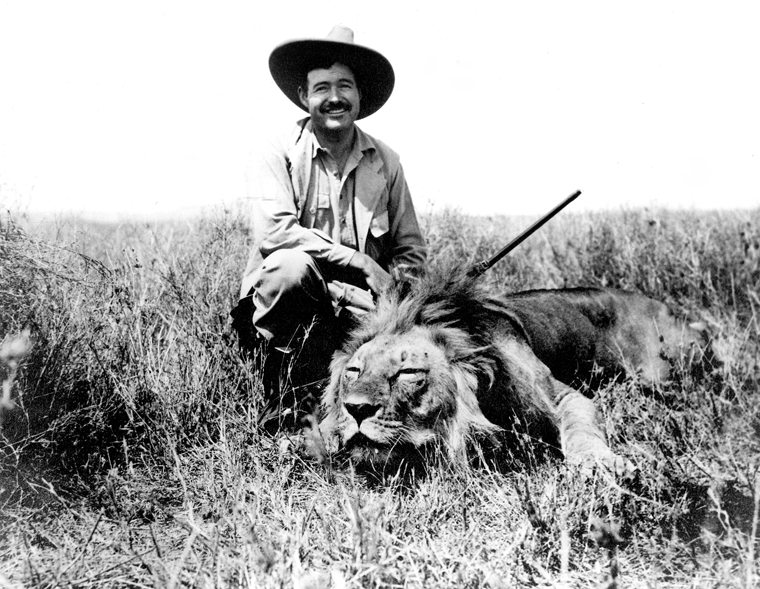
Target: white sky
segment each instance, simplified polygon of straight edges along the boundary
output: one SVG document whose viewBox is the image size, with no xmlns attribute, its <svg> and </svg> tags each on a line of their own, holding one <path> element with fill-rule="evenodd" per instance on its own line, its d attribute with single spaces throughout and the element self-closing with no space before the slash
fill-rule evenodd
<svg viewBox="0 0 760 589">
<path fill-rule="evenodd" d="M 258 135 L 284 128 L 303 114 L 281 94 L 268 73 L 267 60 L 272 47 L 290 38 L 324 36 L 336 22 L 353 27 L 357 42 L 384 52 L 396 69 L 396 90 L 384 109 L 359 124 L 399 151 L 418 209 L 453 207 L 472 213 L 538 214 L 579 188 L 585 194 L 571 206 L 574 210 L 654 205 L 694 208 L 760 206 L 760 1 L 490 1 L 444 2 L 270 1 L 265 8 L 255 1 L 68 1 L 0 0 L 0 204 L 27 210 L 73 210 L 106 215 L 138 213 L 152 217 L 243 198 L 246 154 Z"/>
</svg>

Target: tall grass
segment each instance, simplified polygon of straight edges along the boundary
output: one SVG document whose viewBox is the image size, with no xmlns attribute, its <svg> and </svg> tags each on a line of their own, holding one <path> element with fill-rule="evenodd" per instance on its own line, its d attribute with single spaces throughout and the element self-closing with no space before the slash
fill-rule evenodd
<svg viewBox="0 0 760 589">
<path fill-rule="evenodd" d="M 170 453 L 175 444 L 185 445 L 217 430 L 221 408 L 251 393 L 228 327 L 227 315 L 235 288 L 236 277 L 245 254 L 243 229 L 234 220 L 222 218 L 201 224 L 199 233 L 192 226 L 140 227 L 114 227 L 94 244 L 85 227 L 53 227 L 57 242 L 30 237 L 10 220 L 3 227 L 2 258 L 9 289 L 4 289 L 2 332 L 11 334 L 25 328 L 32 330 L 33 349 L 17 377 L 17 409 L 5 413 L 3 428 L 4 451 L 18 462 L 67 469 L 84 476 L 122 459 L 124 445 L 136 444 L 155 456 Z"/>
<path fill-rule="evenodd" d="M 727 364 L 721 379 L 685 383 L 657 398 L 642 395 L 631 382 L 601 390 L 599 401 L 614 448 L 639 467 L 639 477 L 625 486 L 585 479 L 554 461 L 512 472 L 438 467 L 410 487 L 397 480 L 378 486 L 354 474 L 315 464 L 293 449 L 287 436 L 267 437 L 256 426 L 262 393 L 257 367 L 238 353 L 229 318 L 247 253 L 248 227 L 240 215 L 222 212 L 186 223 L 97 225 L 68 220 L 41 226 L 7 217 L 0 220 L 0 339 L 29 333 L 29 352 L 12 367 L 8 355 L 0 373 L 14 406 L 0 408 L 0 580 L 30 586 L 462 586 L 647 586 L 750 586 L 757 581 L 758 469 L 760 465 L 759 367 L 760 211 L 723 213 L 641 211 L 558 217 L 481 279 L 500 291 L 582 285 L 614 286 L 643 292 L 710 321 Z M 474 263 L 488 257 L 521 229 L 520 219 L 472 218 L 449 211 L 423 220 L 434 262 Z"/>
</svg>

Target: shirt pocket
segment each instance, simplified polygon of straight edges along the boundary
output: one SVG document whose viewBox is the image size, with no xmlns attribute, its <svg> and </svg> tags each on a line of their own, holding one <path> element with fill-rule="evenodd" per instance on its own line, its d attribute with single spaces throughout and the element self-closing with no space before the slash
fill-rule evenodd
<svg viewBox="0 0 760 589">
<path fill-rule="evenodd" d="M 329 227 L 332 218 L 330 192 L 319 192 L 313 198 L 310 209 L 311 221 L 311 227 L 316 229 L 325 230 L 329 233 Z"/>
<path fill-rule="evenodd" d="M 378 238 L 389 232 L 389 218 L 387 209 L 380 211 L 376 211 L 370 224 L 370 233 L 373 237 Z"/>
<path fill-rule="evenodd" d="M 323 192 L 321 191 L 317 194 L 316 203 L 316 209 L 327 209 L 331 208 L 331 204 L 330 193 L 327 191 Z"/>
</svg>

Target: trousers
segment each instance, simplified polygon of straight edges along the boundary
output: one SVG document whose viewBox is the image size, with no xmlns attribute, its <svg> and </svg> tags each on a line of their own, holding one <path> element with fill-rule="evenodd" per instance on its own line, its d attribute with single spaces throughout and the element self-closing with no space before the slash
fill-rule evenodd
<svg viewBox="0 0 760 589">
<path fill-rule="evenodd" d="M 264 339 L 273 347 L 289 349 L 300 329 L 316 321 L 327 327 L 333 323 L 348 326 L 353 318 L 374 307 L 372 296 L 365 283 L 363 277 L 347 270 L 323 267 L 309 255 L 299 250 L 277 250 L 265 258 L 263 264 L 255 271 L 253 286 L 247 296 L 243 298 L 232 312 L 233 325 L 241 336 Z M 252 333 L 243 334 L 247 330 Z"/>
</svg>

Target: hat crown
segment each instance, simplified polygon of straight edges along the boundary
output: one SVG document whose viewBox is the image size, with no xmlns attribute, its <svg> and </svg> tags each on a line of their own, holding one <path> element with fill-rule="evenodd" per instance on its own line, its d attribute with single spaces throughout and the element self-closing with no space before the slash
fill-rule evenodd
<svg viewBox="0 0 760 589">
<path fill-rule="evenodd" d="M 345 43 L 354 44 L 354 33 L 352 29 L 343 25 L 335 25 L 331 30 L 327 36 L 327 40 Z"/>
</svg>

